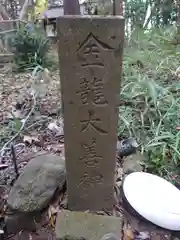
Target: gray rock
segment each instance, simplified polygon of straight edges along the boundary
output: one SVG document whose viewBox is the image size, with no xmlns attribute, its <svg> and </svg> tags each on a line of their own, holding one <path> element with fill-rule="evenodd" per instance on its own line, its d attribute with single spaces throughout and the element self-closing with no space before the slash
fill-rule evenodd
<svg viewBox="0 0 180 240">
<path fill-rule="evenodd" d="M 25 168 L 23 173 L 19 177 L 12 188 L 9 195 L 8 200 L 8 206 L 14 210 L 25 212 L 29 212 L 41 210 L 47 206 L 55 191 L 57 187 L 61 189 L 64 185 L 66 176 L 65 169 L 65 161 L 63 157 L 51 155 L 42 155 L 35 158 L 31 160 Z"/>
<path fill-rule="evenodd" d="M 136 154 L 131 155 L 125 158 L 123 164 L 123 171 L 125 174 L 129 174 L 129 173 L 142 171 L 142 166 L 141 168 L 140 162 L 144 160 L 144 156 L 139 152 L 136 152 Z"/>
<path fill-rule="evenodd" d="M 132 154 L 135 154 L 138 146 L 138 144 L 134 138 L 130 137 L 130 138 L 120 141 L 117 142 L 117 151 L 119 156 L 122 157 L 128 156 Z"/>
</svg>

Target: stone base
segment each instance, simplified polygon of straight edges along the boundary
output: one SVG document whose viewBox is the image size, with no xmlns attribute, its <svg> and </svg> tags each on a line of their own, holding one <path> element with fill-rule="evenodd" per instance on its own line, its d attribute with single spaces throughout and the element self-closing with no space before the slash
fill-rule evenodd
<svg viewBox="0 0 180 240">
<path fill-rule="evenodd" d="M 112 233 L 116 235 L 118 239 L 121 239 L 122 235 L 122 220 L 121 218 L 108 216 L 97 215 L 85 212 L 80 212 L 68 211 L 64 210 L 60 212 L 59 212 L 57 217 L 56 226 L 56 236 L 58 240 L 63 239 L 69 239 L 69 237 L 74 240 L 79 239 L 96 240 L 100 240 L 105 234 Z"/>
</svg>

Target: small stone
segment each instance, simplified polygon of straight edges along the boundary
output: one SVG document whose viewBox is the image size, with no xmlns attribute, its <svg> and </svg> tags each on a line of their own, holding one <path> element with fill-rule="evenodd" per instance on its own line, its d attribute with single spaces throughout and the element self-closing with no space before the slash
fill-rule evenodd
<svg viewBox="0 0 180 240">
<path fill-rule="evenodd" d="M 141 168 L 140 162 L 144 160 L 144 159 L 143 155 L 139 152 L 135 152 L 137 153 L 129 156 L 128 156 L 124 159 L 123 166 L 123 172 L 126 174 L 128 174 L 132 172 L 138 172 L 142 171 L 142 166 Z"/>
<path fill-rule="evenodd" d="M 65 182 L 66 173 L 65 172 L 65 162 L 64 158 L 58 156 L 52 155 L 41 155 L 34 158 L 30 161 L 24 169 L 24 171 L 19 177 L 12 188 L 9 195 L 8 200 L 8 206 L 12 209 L 23 212 L 30 212 L 40 210 L 46 207 L 54 194 L 57 188 L 61 189 Z"/>
<path fill-rule="evenodd" d="M 120 141 L 117 142 L 117 147 L 118 155 L 121 157 L 129 156 L 129 155 L 137 153 L 136 152 L 136 148 L 137 150 L 138 145 L 135 139 L 131 137 L 132 138 L 130 138 Z"/>
<path fill-rule="evenodd" d="M 107 238 L 111 233 L 111 236 L 117 236 L 116 239 L 121 239 L 122 227 L 122 219 L 117 217 L 108 216 L 96 215 L 91 213 L 83 212 L 73 212 L 64 210 L 60 212 L 59 212 L 57 217 L 56 226 L 56 233 L 57 239 L 65 239 L 67 235 L 68 236 L 70 236 L 72 240 L 73 239 L 78 239 L 99 240 L 102 238 L 108 240 L 106 239 L 114 240 L 114 238 Z"/>
</svg>

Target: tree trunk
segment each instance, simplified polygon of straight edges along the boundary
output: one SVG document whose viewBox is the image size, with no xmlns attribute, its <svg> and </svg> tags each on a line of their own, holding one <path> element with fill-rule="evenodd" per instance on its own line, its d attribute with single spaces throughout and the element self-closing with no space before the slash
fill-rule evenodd
<svg viewBox="0 0 180 240">
<path fill-rule="evenodd" d="M 80 15 L 80 9 L 79 0 L 64 0 L 64 15 Z"/>
<path fill-rule="evenodd" d="M 24 4 L 24 0 L 19 0 L 19 4 L 21 7 L 22 8 Z"/>
<path fill-rule="evenodd" d="M 177 23 L 179 27 L 180 25 L 180 2 L 178 2 L 177 11 Z"/>
<path fill-rule="evenodd" d="M 156 23 L 155 25 L 158 29 L 160 26 L 160 5 L 161 1 L 160 0 L 156 0 L 155 4 L 156 8 Z"/>
<path fill-rule="evenodd" d="M 113 15 L 119 15 L 123 16 L 123 8 L 124 0 L 113 0 Z"/>
<path fill-rule="evenodd" d="M 143 27 L 145 30 L 148 26 L 152 18 L 153 14 L 153 10 L 151 8 L 151 12 L 147 20 L 146 19 L 146 23 L 145 21 Z"/>
<path fill-rule="evenodd" d="M 116 0 L 113 0 L 113 15 L 116 15 Z"/>
<path fill-rule="evenodd" d="M 2 4 L 0 2 L 0 15 L 2 16 L 3 20 L 9 20 L 10 18 L 8 14 Z"/>
<path fill-rule="evenodd" d="M 2 28 L 4 30 L 9 30 L 13 28 L 12 22 L 8 21 L 10 22 L 7 21 L 11 19 L 10 18 L 3 5 L 0 3 L 0 15 L 2 19 L 1 29 Z M 6 22 L 3 22 L 4 19 Z"/>
<path fill-rule="evenodd" d="M 25 1 L 20 13 L 19 20 L 25 20 L 27 18 L 29 7 L 29 0 L 25 0 Z"/>
<path fill-rule="evenodd" d="M 9 4 L 11 8 L 11 17 L 12 19 L 16 19 L 17 15 L 16 17 L 16 2 L 12 0 L 9 0 Z"/>
<path fill-rule="evenodd" d="M 119 5 L 119 11 L 118 15 L 119 15 L 123 16 L 124 14 L 123 15 L 124 11 L 124 0 L 120 0 Z"/>
</svg>

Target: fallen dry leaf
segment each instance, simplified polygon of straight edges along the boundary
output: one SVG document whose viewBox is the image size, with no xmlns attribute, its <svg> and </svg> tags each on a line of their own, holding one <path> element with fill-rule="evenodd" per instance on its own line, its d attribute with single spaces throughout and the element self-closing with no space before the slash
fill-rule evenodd
<svg viewBox="0 0 180 240">
<path fill-rule="evenodd" d="M 56 213 L 58 212 L 59 208 L 59 206 L 56 207 L 56 208 L 52 205 L 50 205 L 48 211 L 49 218 L 51 215 L 57 214 Z"/>
<path fill-rule="evenodd" d="M 51 132 L 52 130 L 52 132 L 55 136 L 59 136 L 64 134 L 63 129 L 63 125 L 62 124 L 58 124 L 58 122 L 56 121 L 49 123 L 48 128 Z"/>
<path fill-rule="evenodd" d="M 7 114 L 7 118 L 10 119 L 22 119 L 24 116 L 22 112 L 20 111 L 22 110 L 16 109 L 13 107 L 11 113 L 10 112 Z"/>
<path fill-rule="evenodd" d="M 125 230 L 124 233 L 124 239 L 122 240 L 130 240 L 134 239 L 134 235 L 132 229 L 129 229 L 129 228 Z"/>
<path fill-rule="evenodd" d="M 47 145 L 46 149 L 49 151 L 53 151 L 55 153 L 62 153 L 63 156 L 64 154 L 64 144 L 56 143 L 58 144 L 53 144 Z"/>
<path fill-rule="evenodd" d="M 117 170 L 116 179 L 118 181 L 122 180 L 123 174 L 123 169 L 119 167 Z"/>
<path fill-rule="evenodd" d="M 0 170 L 4 170 L 4 169 L 8 168 L 8 164 L 0 164 Z"/>
<path fill-rule="evenodd" d="M 123 228 L 123 234 L 124 232 L 123 236 L 123 240 L 131 240 L 135 238 L 133 237 L 135 237 L 132 229 L 128 222 L 125 220 Z"/>
<path fill-rule="evenodd" d="M 50 222 L 50 224 L 54 229 L 55 225 L 56 217 L 57 213 L 59 210 L 59 206 L 58 206 L 55 208 L 54 206 L 50 205 L 48 211 L 48 215 Z"/>
<path fill-rule="evenodd" d="M 36 143 L 34 144 L 40 143 L 40 142 L 39 138 L 35 137 L 36 136 L 31 136 L 25 135 L 23 138 L 23 142 L 24 142 L 31 145 L 31 144 Z"/>
<path fill-rule="evenodd" d="M 45 67 L 44 71 L 41 72 L 41 76 L 45 84 L 50 84 L 51 80 L 51 78 L 49 70 L 46 68 Z"/>
<path fill-rule="evenodd" d="M 144 232 L 138 232 L 138 234 L 136 234 L 135 239 L 142 240 L 147 240 L 151 239 L 150 233 L 146 231 Z"/>
</svg>

